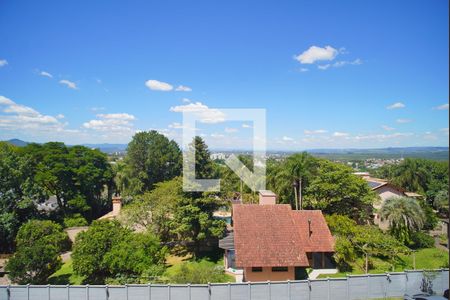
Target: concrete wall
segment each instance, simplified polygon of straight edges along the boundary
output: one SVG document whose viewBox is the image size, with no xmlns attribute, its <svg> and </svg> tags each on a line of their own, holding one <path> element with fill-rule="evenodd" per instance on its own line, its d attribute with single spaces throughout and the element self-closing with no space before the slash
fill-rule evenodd
<svg viewBox="0 0 450 300">
<path fill-rule="evenodd" d="M 252 268 L 248 268 L 244 268 L 244 280 L 247 281 L 255 282 L 266 281 L 270 280 L 271 281 L 277 281 L 294 280 L 295 278 L 295 268 L 293 267 L 288 267 L 288 271 L 286 272 L 272 272 L 272 268 L 270 267 L 264 267 L 262 268 L 262 272 L 252 272 Z"/>
</svg>

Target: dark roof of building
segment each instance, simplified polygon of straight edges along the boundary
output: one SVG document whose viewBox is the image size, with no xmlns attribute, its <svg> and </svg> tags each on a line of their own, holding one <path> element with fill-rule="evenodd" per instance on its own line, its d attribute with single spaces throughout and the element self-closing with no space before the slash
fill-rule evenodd
<svg viewBox="0 0 450 300">
<path fill-rule="evenodd" d="M 234 249 L 234 233 L 232 232 L 230 232 L 226 237 L 220 240 L 219 241 L 219 247 L 222 249 L 231 250 L 229 249 Z"/>
<path fill-rule="evenodd" d="M 239 204 L 241 205 L 233 205 L 234 245 L 237 267 L 294 266 L 309 266 L 306 252 L 334 252 L 334 242 L 321 211 L 292 211 L 290 205 L 283 204 L 271 205 Z M 311 221 L 311 236 L 309 232 L 308 219 Z"/>
</svg>

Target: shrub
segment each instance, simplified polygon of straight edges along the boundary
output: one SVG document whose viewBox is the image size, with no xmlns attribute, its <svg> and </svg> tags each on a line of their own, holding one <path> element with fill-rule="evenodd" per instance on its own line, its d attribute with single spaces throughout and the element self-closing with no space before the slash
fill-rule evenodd
<svg viewBox="0 0 450 300">
<path fill-rule="evenodd" d="M 204 284 L 210 282 L 226 282 L 230 281 L 229 276 L 224 273 L 224 268 L 213 263 L 207 260 L 201 260 L 199 261 L 187 262 L 183 262 L 179 265 L 171 269 L 169 274 L 167 274 L 169 279 L 170 283 L 185 284 L 189 283 L 196 284 Z"/>
<path fill-rule="evenodd" d="M 80 214 L 75 214 L 71 216 L 64 218 L 64 227 L 68 228 L 69 227 L 87 226 L 88 224 L 87 220 Z"/>
<path fill-rule="evenodd" d="M 413 249 L 430 248 L 434 247 L 435 242 L 433 237 L 423 232 L 418 231 L 411 234 L 411 241 L 409 245 L 409 247 Z"/>
</svg>

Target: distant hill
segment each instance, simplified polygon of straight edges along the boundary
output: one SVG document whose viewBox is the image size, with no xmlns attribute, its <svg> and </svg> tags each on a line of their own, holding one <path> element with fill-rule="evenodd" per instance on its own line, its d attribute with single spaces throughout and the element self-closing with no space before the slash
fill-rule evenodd
<svg viewBox="0 0 450 300">
<path fill-rule="evenodd" d="M 22 147 L 27 145 L 30 143 L 19 139 L 11 139 L 6 141 L 7 142 L 15 146 Z"/>
</svg>

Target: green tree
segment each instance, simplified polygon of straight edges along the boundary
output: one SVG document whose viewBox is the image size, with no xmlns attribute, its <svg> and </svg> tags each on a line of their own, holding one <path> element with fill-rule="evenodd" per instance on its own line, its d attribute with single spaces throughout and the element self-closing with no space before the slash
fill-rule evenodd
<svg viewBox="0 0 450 300">
<path fill-rule="evenodd" d="M 302 152 L 290 156 L 281 164 L 276 168 L 274 173 L 268 173 L 271 175 L 269 181 L 283 202 L 291 203 L 291 205 L 297 209 L 303 209 L 303 191 L 310 181 L 317 168 L 317 160 L 306 152 Z M 295 203 L 292 202 L 293 199 Z"/>
<path fill-rule="evenodd" d="M 97 150 L 93 150 L 83 146 L 66 147 L 63 143 L 52 142 L 41 145 L 35 144 L 29 144 L 20 151 L 32 157 L 33 165 L 36 171 L 35 180 L 46 192 L 48 196 L 55 195 L 57 200 L 58 205 L 64 215 L 71 209 L 67 206 L 69 201 L 80 196 L 84 198 L 87 204 L 91 209 L 88 219 L 93 219 L 101 215 L 105 207 L 109 205 L 110 201 L 105 201 L 102 197 L 102 193 L 108 186 L 109 197 L 112 191 L 111 189 L 113 182 L 113 172 L 105 154 Z M 85 214 L 86 212 L 81 211 L 77 213 Z"/>
<path fill-rule="evenodd" d="M 98 284 L 104 283 L 106 278 L 114 276 L 105 260 L 105 256 L 111 249 L 115 245 L 120 243 L 131 231 L 122 227 L 117 221 L 94 221 L 87 231 L 79 233 L 76 238 L 73 249 L 72 257 L 73 261 L 73 268 L 75 273 L 86 277 L 88 282 L 93 284 L 97 283 Z"/>
<path fill-rule="evenodd" d="M 433 203 L 435 208 L 443 215 L 448 217 L 449 209 L 449 197 L 448 190 L 442 190 L 437 193 Z"/>
<path fill-rule="evenodd" d="M 61 226 L 50 221 L 42 221 L 34 220 L 24 224 L 20 229 L 16 237 L 17 250 L 12 258 L 8 262 L 6 268 L 12 281 L 21 284 L 31 283 L 32 284 L 46 284 L 48 277 L 61 267 L 61 263 L 60 252 L 70 249 L 70 241 L 67 235 L 63 230 Z"/>
<path fill-rule="evenodd" d="M 195 148 L 195 173 L 197 179 L 209 179 L 214 177 L 213 167 L 213 163 L 210 157 L 210 152 L 207 145 L 201 137 L 195 136 L 193 142 L 190 144 L 191 152 L 194 146 Z"/>
<path fill-rule="evenodd" d="M 121 226 L 119 222 L 115 221 L 94 221 L 87 231 L 81 233 L 77 236 L 72 255 L 74 272 L 79 275 L 85 276 L 87 282 L 95 284 L 102 284 L 106 282 L 115 283 L 139 283 L 142 279 L 148 282 L 147 280 L 159 275 L 164 271 L 164 261 L 167 250 L 160 245 L 159 239 L 150 233 L 135 233 Z"/>
<path fill-rule="evenodd" d="M 321 209 L 327 214 L 335 214 L 346 215 L 361 223 L 367 222 L 370 218 L 373 208 L 372 204 L 376 198 L 375 194 L 371 191 L 365 180 L 353 174 L 353 170 L 347 166 L 335 163 L 325 160 L 320 160 L 316 175 L 312 179 L 305 191 L 305 203 L 307 208 L 317 209 Z"/>
<path fill-rule="evenodd" d="M 389 222 L 390 231 L 397 239 L 403 243 L 409 243 L 411 233 L 415 230 L 419 230 L 423 227 L 425 220 L 425 215 L 419 203 L 414 199 L 403 197 L 394 197 L 387 200 L 386 201 L 380 210 L 380 214 L 381 218 Z"/>
<path fill-rule="evenodd" d="M 165 268 L 164 266 L 167 249 L 161 246 L 159 240 L 155 235 L 148 233 L 132 233 L 127 235 L 119 242 L 113 245 L 110 251 L 106 253 L 104 260 L 110 271 L 113 276 L 121 279 L 123 284 L 123 279 L 131 280 L 134 282 L 141 282 L 141 280 L 146 283 L 157 280 L 160 275 L 164 272 Z"/>
<path fill-rule="evenodd" d="M 138 190 L 140 192 L 144 192 L 152 189 L 156 183 L 171 179 L 180 175 L 181 169 L 181 152 L 175 141 L 170 141 L 163 135 L 154 130 L 147 132 L 139 132 L 134 135 L 132 141 L 128 144 L 126 162 L 129 167 L 129 178 L 135 178 L 139 182 L 131 182 L 134 190 Z"/>
<path fill-rule="evenodd" d="M 123 224 L 131 228 L 143 228 L 157 235 L 163 242 L 167 242 L 171 239 L 170 226 L 170 221 L 176 210 L 179 203 L 184 195 L 182 189 L 182 182 L 181 177 L 177 177 L 171 180 L 155 184 L 155 188 L 151 191 L 135 197 L 134 201 L 130 204 L 124 207 L 121 214 L 121 220 Z"/>
<path fill-rule="evenodd" d="M 226 223 L 222 220 L 217 220 L 213 218 L 213 212 L 224 204 L 217 200 L 214 196 L 197 198 L 185 196 L 177 203 L 177 208 L 170 222 L 171 232 L 179 243 L 186 245 L 188 250 L 193 253 L 195 257 L 201 257 L 201 245 L 210 242 L 211 240 L 221 238 L 225 234 Z"/>
<path fill-rule="evenodd" d="M 39 217 L 35 203 L 43 201 L 46 197 L 44 192 L 34 180 L 34 175 L 33 162 L 29 155 L 21 155 L 19 148 L 4 142 L 0 142 L 0 252 L 11 252 L 14 248 L 14 239 L 19 228 L 23 223 L 30 219 Z"/>
</svg>

